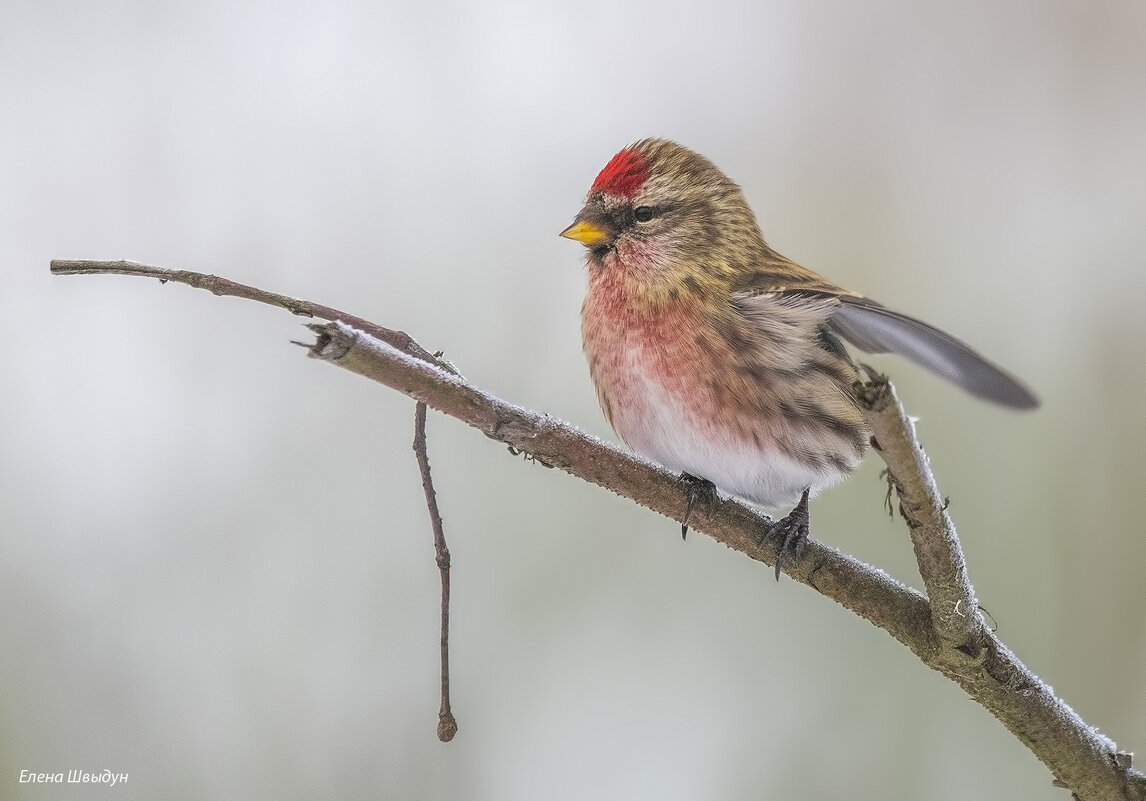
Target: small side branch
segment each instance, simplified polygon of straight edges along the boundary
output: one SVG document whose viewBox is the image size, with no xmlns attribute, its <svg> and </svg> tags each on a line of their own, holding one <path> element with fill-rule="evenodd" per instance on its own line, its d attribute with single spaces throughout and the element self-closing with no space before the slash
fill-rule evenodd
<svg viewBox="0 0 1146 801">
<path fill-rule="evenodd" d="M 449 683 L 449 650 L 450 554 L 446 543 L 441 515 L 438 506 L 429 463 L 426 433 L 427 407 L 425 403 L 417 402 L 415 414 L 415 433 L 412 447 L 416 455 L 433 534 L 436 559 L 441 581 L 441 622 L 440 626 L 441 698 L 437 735 L 442 742 L 449 742 L 456 734 L 458 726 L 450 708 Z"/>
<path fill-rule="evenodd" d="M 934 630 L 945 645 L 961 649 L 973 656 L 979 653 L 978 643 L 985 630 L 956 532 L 931 470 L 929 462 L 918 441 L 912 421 L 906 415 L 892 385 L 880 375 L 861 387 L 861 402 L 874 435 L 872 445 L 887 465 L 890 483 L 898 495 L 900 512 L 907 524 L 920 572 L 928 595 Z"/>
</svg>

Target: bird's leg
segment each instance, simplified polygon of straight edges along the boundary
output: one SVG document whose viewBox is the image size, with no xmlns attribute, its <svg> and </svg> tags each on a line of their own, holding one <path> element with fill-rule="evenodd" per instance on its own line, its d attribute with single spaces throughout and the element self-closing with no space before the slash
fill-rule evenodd
<svg viewBox="0 0 1146 801">
<path fill-rule="evenodd" d="M 706 505 L 710 505 L 716 501 L 718 497 L 715 486 L 711 481 L 682 472 L 677 482 L 683 485 L 687 500 L 687 507 L 681 525 L 682 540 L 686 539 L 688 530 L 688 523 L 694 508 L 698 501 Z"/>
<path fill-rule="evenodd" d="M 809 489 L 805 489 L 798 503 L 788 515 L 774 523 L 763 535 L 760 542 L 772 538 L 779 540 L 775 564 L 775 578 L 779 580 L 781 569 L 784 563 L 798 559 L 809 537 Z"/>
</svg>

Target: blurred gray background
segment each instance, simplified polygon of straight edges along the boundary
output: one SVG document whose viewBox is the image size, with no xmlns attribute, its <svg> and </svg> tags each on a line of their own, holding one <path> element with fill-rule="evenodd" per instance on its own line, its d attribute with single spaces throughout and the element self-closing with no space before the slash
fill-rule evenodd
<svg viewBox="0 0 1146 801">
<path fill-rule="evenodd" d="M 901 361 L 883 360 L 913 413 L 960 530 L 979 594 L 1007 644 L 1087 719 L 1129 749 L 1146 750 L 1146 544 L 1141 507 L 1146 445 L 1146 320 L 1146 6 L 1136 0 L 917 2 L 485 3 L 19 2 L 0 3 L 0 371 L 0 798 L 81 798 L 91 789 L 18 784 L 19 771 L 114 770 L 131 776 L 105 798 L 655 799 L 1060 799 L 1047 771 L 990 716 L 879 630 L 700 535 L 681 544 L 676 524 L 559 473 L 526 463 L 458 422 L 431 416 L 431 450 L 454 563 L 453 694 L 461 732 L 451 745 L 436 742 L 438 577 L 413 457 L 411 401 L 303 356 L 303 321 L 273 309 L 143 279 L 49 276 L 50 258 L 125 258 L 209 272 L 347 309 L 442 348 L 478 386 L 608 437 L 580 354 L 581 246 L 558 238 L 603 163 L 629 140 L 668 135 L 708 155 L 743 185 L 773 246 L 838 281 L 957 333 L 1031 382 L 1045 401 L 1038 414 L 1018 415 L 982 405 Z M 878 459 L 813 504 L 814 536 L 919 585 L 904 527 L 883 512 Z"/>
</svg>

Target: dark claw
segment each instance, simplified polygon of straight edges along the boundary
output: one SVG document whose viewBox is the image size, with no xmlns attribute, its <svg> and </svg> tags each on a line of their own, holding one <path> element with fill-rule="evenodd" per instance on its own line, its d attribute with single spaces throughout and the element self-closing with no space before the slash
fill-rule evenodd
<svg viewBox="0 0 1146 801">
<path fill-rule="evenodd" d="M 716 501 L 718 497 L 715 485 L 709 480 L 697 477 L 683 472 L 677 482 L 684 486 L 687 497 L 687 507 L 681 524 L 682 540 L 687 539 L 688 522 L 698 501 L 706 505 L 710 505 Z"/>
<path fill-rule="evenodd" d="M 769 539 L 778 539 L 778 545 L 775 565 L 775 579 L 779 581 L 781 569 L 785 563 L 790 563 L 798 560 L 809 538 L 809 490 L 805 489 L 800 500 L 790 513 L 782 519 L 774 522 L 770 528 L 764 532 L 760 540 L 760 544 Z"/>
</svg>

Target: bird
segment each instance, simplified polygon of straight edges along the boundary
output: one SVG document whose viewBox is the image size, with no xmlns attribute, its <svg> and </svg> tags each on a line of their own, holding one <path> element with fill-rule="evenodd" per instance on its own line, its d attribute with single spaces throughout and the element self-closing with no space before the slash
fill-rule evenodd
<svg viewBox="0 0 1146 801">
<path fill-rule="evenodd" d="M 560 235 L 586 246 L 587 284 L 580 316 L 583 348 L 602 411 L 609 424 L 632 451 L 680 475 L 689 492 L 682 535 L 697 498 L 712 498 L 717 489 L 767 509 L 793 508 L 761 537 L 779 538 L 775 569 L 801 555 L 809 536 L 809 497 L 844 478 L 861 463 L 871 436 L 856 396 L 861 374 L 845 343 L 865 353 L 897 353 L 983 400 L 1015 409 L 1035 409 L 1040 401 L 1022 382 L 948 333 L 833 283 L 770 248 L 740 187 L 707 158 L 666 138 L 645 138 L 619 150 L 594 179 L 582 208 Z"/>
</svg>

